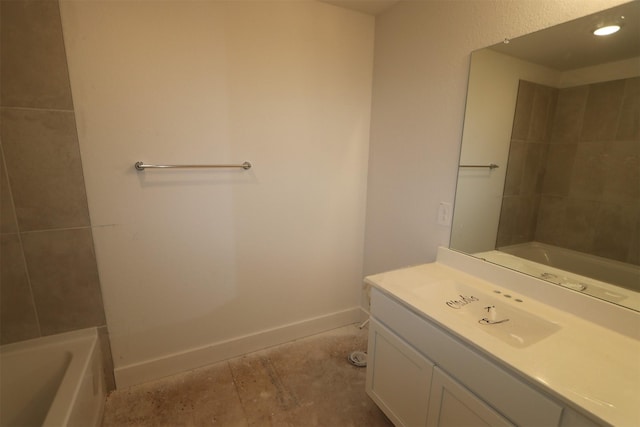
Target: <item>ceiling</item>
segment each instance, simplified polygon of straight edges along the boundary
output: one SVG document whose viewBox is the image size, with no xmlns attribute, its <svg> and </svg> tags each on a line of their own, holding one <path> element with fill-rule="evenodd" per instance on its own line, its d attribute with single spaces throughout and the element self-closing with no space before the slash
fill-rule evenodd
<svg viewBox="0 0 640 427">
<path fill-rule="evenodd" d="M 640 2 L 634 1 L 603 11 L 520 37 L 512 39 L 507 43 L 501 43 L 491 47 L 491 49 L 531 62 L 562 71 L 570 70 L 640 56 Z M 597 27 L 617 22 L 623 27 L 618 33 L 604 37 L 596 37 L 592 33 Z"/>
<path fill-rule="evenodd" d="M 508 44 L 502 43 L 490 47 L 494 50 L 531 62 L 562 71 L 570 70 L 640 56 L 640 1 L 633 1 L 610 9 L 510 40 Z M 322 2 L 376 16 L 402 0 L 318 0 Z M 595 37 L 591 32 L 596 28 L 613 22 L 622 24 L 622 30 L 614 35 L 602 38 Z"/>
<path fill-rule="evenodd" d="M 361 12 L 372 15 L 377 15 L 400 1 L 401 0 L 320 0 L 320 1 L 341 7 Z"/>
</svg>

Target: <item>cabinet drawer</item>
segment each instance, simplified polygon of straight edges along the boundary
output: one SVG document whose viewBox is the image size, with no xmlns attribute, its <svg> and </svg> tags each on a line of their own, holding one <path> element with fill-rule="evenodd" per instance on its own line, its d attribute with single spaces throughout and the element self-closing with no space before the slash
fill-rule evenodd
<svg viewBox="0 0 640 427">
<path fill-rule="evenodd" d="M 374 288 L 371 295 L 371 315 L 413 346 L 419 352 L 429 359 L 513 423 L 520 426 L 559 426 L 562 413 L 562 407 L 542 394 L 456 339 L 439 327 L 414 313 L 395 299 Z"/>
</svg>

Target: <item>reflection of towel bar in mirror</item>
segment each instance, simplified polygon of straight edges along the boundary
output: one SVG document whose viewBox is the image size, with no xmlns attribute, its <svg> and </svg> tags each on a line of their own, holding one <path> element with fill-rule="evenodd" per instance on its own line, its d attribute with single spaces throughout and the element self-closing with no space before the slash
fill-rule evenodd
<svg viewBox="0 0 640 427">
<path fill-rule="evenodd" d="M 249 169 L 253 166 L 250 162 L 246 161 L 241 164 L 235 164 L 213 165 L 161 165 L 145 164 L 142 162 L 136 162 L 134 166 L 137 171 L 142 171 L 148 168 L 241 168 L 245 170 Z"/>
<path fill-rule="evenodd" d="M 492 164 L 484 165 L 459 165 L 460 168 L 488 168 L 492 170 L 497 168 L 500 167 L 496 164 L 490 163 Z"/>
</svg>

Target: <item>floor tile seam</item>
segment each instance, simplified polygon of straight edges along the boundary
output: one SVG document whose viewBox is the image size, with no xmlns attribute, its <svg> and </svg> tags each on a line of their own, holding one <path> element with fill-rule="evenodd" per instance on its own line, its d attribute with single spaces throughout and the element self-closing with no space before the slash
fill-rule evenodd
<svg viewBox="0 0 640 427">
<path fill-rule="evenodd" d="M 272 412 L 272 416 L 278 413 L 283 416 L 288 420 L 290 416 L 300 410 L 302 406 L 298 397 L 287 384 L 283 381 L 281 373 L 276 369 L 269 356 L 271 351 L 253 353 L 256 362 L 262 366 L 260 375 L 265 377 L 273 388 L 274 393 L 273 400 L 270 406 Z M 255 421 L 250 410 L 246 405 L 251 404 L 251 400 L 243 398 L 241 378 L 230 364 L 234 361 L 241 361 L 244 355 L 228 361 L 229 366 L 243 412 L 247 421 L 248 425 L 253 425 L 251 421 Z"/>
<path fill-rule="evenodd" d="M 224 362 L 226 364 L 232 380 L 237 400 L 239 402 L 245 422 L 248 427 L 249 424 L 249 417 L 242 398 L 240 394 L 240 389 L 234 371 L 231 366 L 231 361 L 239 359 L 239 358 L 228 359 L 228 360 Z"/>
<path fill-rule="evenodd" d="M 272 361 L 270 356 L 266 355 L 265 358 L 270 370 L 274 373 L 274 378 L 278 384 L 274 384 L 277 390 L 283 390 L 291 399 L 294 407 L 284 409 L 288 411 L 292 409 L 297 409 L 301 407 L 300 401 L 297 395 L 287 384 L 284 380 L 282 375 L 277 368 L 277 367 Z"/>
</svg>

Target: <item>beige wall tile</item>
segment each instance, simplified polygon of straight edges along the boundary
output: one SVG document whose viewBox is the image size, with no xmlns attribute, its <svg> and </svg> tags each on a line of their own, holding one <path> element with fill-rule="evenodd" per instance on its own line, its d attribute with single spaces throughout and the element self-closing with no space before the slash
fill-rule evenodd
<svg viewBox="0 0 640 427">
<path fill-rule="evenodd" d="M 547 144 L 537 143 L 526 143 L 526 158 L 522 176 L 521 189 L 520 193 L 530 195 L 535 194 L 539 194 L 542 188 L 547 152 Z"/>
<path fill-rule="evenodd" d="M 88 226 L 89 220 L 85 188 L 74 116 L 74 112 L 13 109 L 3 108 L 1 133 L 8 175 L 11 185 L 18 223 L 21 231 Z"/>
<path fill-rule="evenodd" d="M 512 139 L 510 144 L 506 175 L 505 181 L 504 194 L 506 196 L 516 195 L 520 193 L 520 186 L 522 179 L 526 156 L 526 142 Z"/>
<path fill-rule="evenodd" d="M 640 244 L 637 230 L 640 212 L 640 146 L 638 138 L 638 123 L 640 119 L 640 78 L 636 78 L 588 85 L 560 90 L 554 124 L 553 141 L 550 147 L 543 188 L 544 195 L 567 196 L 562 198 L 544 197 L 540 210 L 536 234 L 537 240 L 584 252 L 637 264 Z M 580 135 L 579 142 L 575 135 Z"/>
<path fill-rule="evenodd" d="M 630 254 L 637 245 L 639 237 L 637 233 L 638 218 L 640 215 L 640 210 L 638 206 L 624 206 L 613 204 L 602 204 L 595 229 L 594 242 L 594 253 L 600 256 L 625 262 L 631 261 Z"/>
<path fill-rule="evenodd" d="M 515 228 L 518 205 L 517 200 L 517 196 L 508 196 L 503 198 L 502 202 L 498 229 L 496 241 L 496 247 L 500 247 L 510 245 L 515 243 L 515 239 L 513 237 L 516 232 Z"/>
<path fill-rule="evenodd" d="M 640 77 L 627 79 L 625 87 L 624 97 L 618 124 L 617 135 L 617 140 L 631 140 L 640 141 Z"/>
<path fill-rule="evenodd" d="M 540 200 L 537 219 L 537 225 L 535 233 L 535 240 L 541 242 L 555 245 L 562 246 L 562 228 L 563 230 L 567 203 L 566 197 L 547 195 L 543 195 Z"/>
<path fill-rule="evenodd" d="M 577 148 L 576 144 L 550 144 L 547 159 L 545 175 L 543 180 L 542 193 L 559 196 L 568 194 L 570 185 L 570 178 L 574 165 L 576 152 Z"/>
<path fill-rule="evenodd" d="M 626 262 L 634 264 L 640 265 L 640 206 L 636 205 L 637 213 L 635 216 L 635 225 L 631 233 L 632 238 L 629 247 L 629 251 Z M 638 284 L 637 289 L 640 293 L 640 284 Z"/>
<path fill-rule="evenodd" d="M 0 150 L 0 233 L 14 233 L 18 231 L 15 215 L 14 207 L 9 184 L 4 165 L 4 155 L 2 155 L 2 150 Z"/>
<path fill-rule="evenodd" d="M 512 139 L 524 140 L 528 137 L 535 92 L 535 84 L 525 81 L 520 81 L 517 98 L 512 133 Z"/>
<path fill-rule="evenodd" d="M 33 300 L 30 289 L 18 234 L 1 234 L 0 238 L 1 242 L 0 253 L 0 343 L 4 344 L 36 337 L 40 335 L 37 317 Z"/>
<path fill-rule="evenodd" d="M 519 87 L 507 172 L 505 182 L 504 197 L 498 230 L 497 247 L 533 240 L 538 204 L 543 186 L 544 174 L 547 161 L 551 123 L 553 118 L 557 99 L 557 89 L 521 80 Z M 516 134 L 520 138 L 515 140 Z"/>
<path fill-rule="evenodd" d="M 536 229 L 538 212 L 541 196 L 538 194 L 533 194 L 531 195 L 527 195 L 522 197 L 519 215 L 517 218 L 519 232 L 518 239 L 518 243 L 526 242 L 534 240 L 535 230 Z"/>
<path fill-rule="evenodd" d="M 574 143 L 578 141 L 581 131 L 583 121 L 583 117 L 588 94 L 588 86 L 578 86 L 580 87 L 569 88 L 560 90 L 558 94 L 551 134 L 551 141 L 561 143 Z"/>
<path fill-rule="evenodd" d="M 560 236 L 560 240 L 563 247 L 581 252 L 594 253 L 594 238 L 597 227 L 597 221 L 600 205 L 597 201 L 581 199 L 567 198 L 566 207 L 559 232 Z"/>
<path fill-rule="evenodd" d="M 640 205 L 640 141 L 613 141 L 606 144 L 604 148 L 604 168 L 607 174 L 604 174 L 603 191 L 603 201 L 612 202 L 628 205 L 633 204 Z"/>
<path fill-rule="evenodd" d="M 606 143 L 594 142 L 583 142 L 576 145 L 576 151 L 575 158 L 570 178 L 570 186 L 569 193 L 571 197 L 575 197 L 592 200 L 602 200 L 605 176 L 611 172 L 606 168 L 607 156 L 605 152 Z"/>
<path fill-rule="evenodd" d="M 532 241 L 533 240 L 536 227 L 540 196 L 533 194 L 528 195 L 521 195 L 504 198 L 500 218 L 499 231 L 496 244 L 497 247 Z"/>
<path fill-rule="evenodd" d="M 19 0 L 19 1 L 0 1 L 0 34 L 2 57 L 0 64 L 0 97 L 2 106 L 64 109 L 69 110 L 73 109 L 58 3 L 54 1 Z"/>
<path fill-rule="evenodd" d="M 47 335 L 71 330 L 106 324 L 105 320 L 91 230 L 87 228 L 77 229 L 23 233 L 22 238 L 27 265 L 43 335 Z"/>
<path fill-rule="evenodd" d="M 531 113 L 531 118 L 528 136 L 528 140 L 533 141 L 544 141 L 547 136 L 549 123 L 553 118 L 554 105 L 555 103 L 557 89 L 542 85 L 536 84 L 534 90 L 534 95 Z"/>
<path fill-rule="evenodd" d="M 612 81 L 589 85 L 589 93 L 586 104 L 582 129 L 580 139 L 582 141 L 594 141 L 613 140 L 616 136 L 618 123 L 618 119 L 622 106 L 624 94 L 625 80 Z"/>
</svg>

